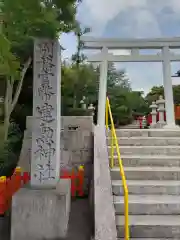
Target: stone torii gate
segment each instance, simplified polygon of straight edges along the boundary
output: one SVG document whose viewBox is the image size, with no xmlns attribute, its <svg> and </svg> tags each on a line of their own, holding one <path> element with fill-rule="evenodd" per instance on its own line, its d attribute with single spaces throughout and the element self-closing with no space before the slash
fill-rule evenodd
<svg viewBox="0 0 180 240">
<path fill-rule="evenodd" d="M 100 63 L 100 80 L 99 89 L 98 112 L 98 124 L 104 126 L 105 124 L 105 109 L 107 86 L 107 79 L 108 61 L 115 62 L 162 62 L 163 66 L 163 81 L 165 97 L 166 115 L 166 119 L 167 123 L 166 128 L 176 128 L 174 114 L 173 93 L 171 75 L 171 61 L 180 61 L 180 54 L 175 54 L 169 51 L 172 49 L 180 49 L 180 38 L 168 38 L 146 39 L 109 39 L 101 38 L 85 37 L 80 38 L 84 43 L 84 49 L 97 49 L 102 51 L 94 55 L 88 56 L 88 61 Z M 114 55 L 107 50 L 113 50 L 130 50 L 130 55 Z M 162 51 L 157 54 L 149 54 L 151 55 L 139 54 L 142 49 L 146 50 L 153 49 L 158 49 Z"/>
</svg>

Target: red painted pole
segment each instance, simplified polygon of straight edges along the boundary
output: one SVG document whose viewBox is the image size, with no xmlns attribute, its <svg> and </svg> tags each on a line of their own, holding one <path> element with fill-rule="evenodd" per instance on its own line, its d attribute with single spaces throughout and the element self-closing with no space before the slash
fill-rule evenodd
<svg viewBox="0 0 180 240">
<path fill-rule="evenodd" d="M 139 117 L 139 126 L 141 130 L 142 128 L 142 117 Z"/>
<path fill-rule="evenodd" d="M 0 213 L 1 215 L 5 213 L 7 207 L 6 204 L 7 200 L 6 202 L 6 190 L 7 178 L 5 176 L 1 176 L 3 177 L 0 177 Z"/>
<path fill-rule="evenodd" d="M 84 188 L 83 190 L 84 184 L 84 167 L 81 165 L 78 169 L 78 173 L 77 178 L 78 176 L 78 184 L 76 188 L 77 192 L 78 192 L 78 196 L 82 197 L 84 193 Z"/>
</svg>

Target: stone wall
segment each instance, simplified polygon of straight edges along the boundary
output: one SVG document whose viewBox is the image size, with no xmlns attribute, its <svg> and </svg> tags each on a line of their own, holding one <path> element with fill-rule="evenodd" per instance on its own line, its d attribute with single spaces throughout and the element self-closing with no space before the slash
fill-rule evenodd
<svg viewBox="0 0 180 240">
<path fill-rule="evenodd" d="M 89 187 L 92 173 L 93 161 L 93 117 L 89 116 L 62 116 L 61 123 L 61 169 L 62 171 L 65 170 L 77 169 L 79 165 L 84 165 L 85 171 L 85 194 L 89 192 Z M 21 152 L 19 164 L 23 169 L 23 171 L 26 171 L 30 172 L 31 151 L 32 131 L 32 125 L 33 117 L 27 117 L 26 127 L 26 131 L 24 133 L 24 137 L 23 144 Z"/>
<path fill-rule="evenodd" d="M 105 129 L 99 126 L 96 126 L 94 132 L 94 172 L 93 193 L 92 193 L 94 210 L 94 238 L 96 240 L 117 240 L 117 235 L 115 219 L 115 211 L 113 202 L 112 189 L 110 173 L 108 155 L 106 142 L 106 138 Z"/>
</svg>

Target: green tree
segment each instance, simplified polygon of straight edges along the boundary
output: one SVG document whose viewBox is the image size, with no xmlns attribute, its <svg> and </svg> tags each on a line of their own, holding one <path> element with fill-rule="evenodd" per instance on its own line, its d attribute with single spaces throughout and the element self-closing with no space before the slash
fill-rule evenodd
<svg viewBox="0 0 180 240">
<path fill-rule="evenodd" d="M 129 80 L 126 76 L 125 70 L 120 70 L 115 67 L 114 63 L 110 62 L 109 62 L 108 66 L 107 83 L 107 92 L 108 96 L 110 99 L 111 106 L 114 120 L 116 125 L 122 125 L 130 123 L 132 119 L 131 108 L 129 108 L 128 103 L 128 95 L 131 91 Z"/>
<path fill-rule="evenodd" d="M 109 62 L 108 65 L 107 83 L 107 89 L 109 92 L 109 89 L 113 88 L 115 86 L 128 90 L 130 90 L 130 85 L 129 80 L 126 75 L 126 73 L 124 69 L 118 70 L 120 69 L 116 69 L 115 64 L 113 62 Z"/>
<path fill-rule="evenodd" d="M 164 94 L 164 87 L 162 86 L 154 86 L 147 95 L 146 98 L 147 102 L 148 100 L 148 104 L 149 104 L 153 103 L 151 102 L 154 101 L 158 100 L 160 95 L 163 95 L 161 96 L 165 97 Z M 180 85 L 174 85 L 173 88 L 173 94 L 174 100 L 174 104 L 180 104 Z"/>
<path fill-rule="evenodd" d="M 75 15 L 77 7 L 76 0 L 69 0 L 65 1 L 57 0 L 53 0 L 49 1 L 45 0 L 34 0 L 30 1 L 18 0 L 1 0 L 1 9 L 3 21 L 1 25 L 0 42 L 0 51 L 1 55 L 0 62 L 1 77 L 6 81 L 4 121 L 5 125 L 5 140 L 7 137 L 9 122 L 11 114 L 18 100 L 22 87 L 25 75 L 27 70 L 32 63 L 33 45 L 33 41 L 35 37 L 47 38 L 51 38 L 53 39 L 58 38 L 61 32 L 67 32 L 73 29 L 76 23 L 75 19 Z"/>
<path fill-rule="evenodd" d="M 83 64 L 85 59 L 86 59 L 85 55 L 82 52 L 82 51 L 84 44 L 81 40 L 81 37 L 85 34 L 89 33 L 91 29 L 86 27 L 84 28 L 81 27 L 79 22 L 76 22 L 76 25 L 74 33 L 77 38 L 77 49 L 76 53 L 72 55 L 72 59 L 73 63 L 74 64 L 73 69 L 75 69 L 76 73 L 74 76 L 74 85 L 73 108 L 76 108 L 79 100 L 77 95 L 80 90 L 78 87 L 80 86 L 78 83 L 81 78 L 82 73 L 84 68 L 81 67 L 81 64 Z M 82 91 L 82 88 L 81 89 Z"/>
<path fill-rule="evenodd" d="M 76 108 L 77 108 L 83 96 L 87 96 L 86 97 L 87 104 L 89 104 L 95 101 L 96 101 L 97 97 L 98 81 L 97 82 L 98 77 L 98 73 L 97 72 L 93 67 L 92 65 L 88 64 L 81 64 L 77 70 L 77 68 L 75 64 L 68 64 L 67 62 L 63 64 L 62 71 L 62 81 L 61 85 L 62 89 L 62 109 L 64 114 L 66 113 L 73 108 L 75 109 L 74 102 L 74 92 L 76 87 Z"/>
<path fill-rule="evenodd" d="M 146 96 L 145 98 L 147 101 L 149 106 L 150 105 L 151 105 L 153 101 L 159 100 L 158 99 L 160 95 L 164 96 L 164 90 L 163 86 L 153 86 L 150 91 Z"/>
<path fill-rule="evenodd" d="M 137 91 L 131 91 L 128 95 L 128 101 L 129 109 L 130 107 L 134 116 L 144 115 L 148 114 L 150 110 L 149 107 L 149 106 L 147 102 L 143 96 L 143 92 Z"/>
</svg>

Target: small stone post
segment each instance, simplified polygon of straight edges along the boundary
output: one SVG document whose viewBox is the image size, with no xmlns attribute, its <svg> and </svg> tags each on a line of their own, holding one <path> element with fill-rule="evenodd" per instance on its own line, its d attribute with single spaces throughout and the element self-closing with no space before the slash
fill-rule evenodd
<svg viewBox="0 0 180 240">
<path fill-rule="evenodd" d="M 150 108 L 153 110 L 151 111 L 152 121 L 151 126 L 154 126 L 156 124 L 157 110 L 156 112 L 157 106 L 155 102 L 154 100 L 152 103 L 152 105 L 150 105 Z"/>
<path fill-rule="evenodd" d="M 91 115 L 94 116 L 94 112 L 95 108 L 93 105 L 94 104 L 90 104 L 88 108 L 88 110 L 92 111 L 91 112 Z"/>
<path fill-rule="evenodd" d="M 86 109 L 87 107 L 85 101 L 86 101 L 86 97 L 84 95 L 82 99 L 80 102 L 82 109 Z"/>
<path fill-rule="evenodd" d="M 159 96 L 159 100 L 156 101 L 158 107 L 157 111 L 159 112 L 159 119 L 158 123 L 161 124 L 165 124 L 164 118 L 165 106 L 165 101 L 162 96 Z"/>
</svg>

